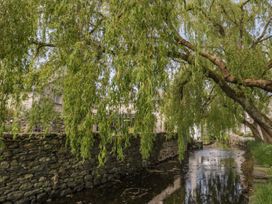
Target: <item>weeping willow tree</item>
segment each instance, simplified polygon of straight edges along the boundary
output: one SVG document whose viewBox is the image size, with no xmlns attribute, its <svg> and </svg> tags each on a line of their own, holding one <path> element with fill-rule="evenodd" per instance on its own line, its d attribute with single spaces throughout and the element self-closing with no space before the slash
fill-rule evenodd
<svg viewBox="0 0 272 204">
<path fill-rule="evenodd" d="M 181 156 L 190 137 L 196 126 L 212 137 L 220 137 L 233 128 L 238 127 L 243 123 L 250 127 L 255 136 L 272 144 L 272 119 L 267 116 L 269 100 L 272 90 L 271 72 L 272 38 L 272 2 L 268 0 L 209 0 L 205 1 L 193 0 L 172 0 L 168 1 L 158 0 L 117 0 L 103 1 L 72 0 L 54 1 L 40 0 L 0 0 L 0 23 L 1 27 L 0 40 L 0 114 L 1 133 L 4 129 L 7 109 L 11 106 L 19 111 L 24 93 L 31 92 L 34 86 L 38 93 L 42 93 L 46 86 L 53 81 L 58 83 L 56 87 L 64 95 L 64 108 L 63 115 L 68 143 L 74 153 L 79 153 L 84 157 L 89 157 L 89 150 L 94 144 L 93 125 L 98 124 L 99 134 L 100 162 L 104 161 L 108 151 L 117 152 L 119 157 L 123 158 L 123 150 L 129 143 L 131 126 L 141 139 L 140 150 L 144 158 L 148 157 L 153 145 L 154 135 L 155 114 L 160 111 L 167 120 L 168 131 L 177 132 Z M 134 115 L 133 123 L 125 123 L 129 109 Z M 248 121 L 245 113 L 252 119 Z M 20 112 L 15 111 L 14 117 Z"/>
</svg>

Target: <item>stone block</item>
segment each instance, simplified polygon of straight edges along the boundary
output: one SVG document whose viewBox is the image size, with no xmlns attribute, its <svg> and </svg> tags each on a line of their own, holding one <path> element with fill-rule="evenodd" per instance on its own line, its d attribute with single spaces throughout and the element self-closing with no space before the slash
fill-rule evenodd
<svg viewBox="0 0 272 204">
<path fill-rule="evenodd" d="M 24 197 L 28 197 L 35 196 L 37 194 L 42 192 L 44 190 L 40 189 L 35 189 L 28 191 L 24 193 Z"/>
<path fill-rule="evenodd" d="M 18 200 L 23 197 L 24 193 L 23 191 L 16 191 L 9 193 L 7 196 L 7 200 L 14 200 L 14 201 Z"/>
<path fill-rule="evenodd" d="M 65 189 L 60 192 L 60 196 L 64 196 L 72 192 L 73 191 L 69 188 Z"/>
<path fill-rule="evenodd" d="M 37 197 L 37 200 L 42 200 L 46 198 L 47 194 L 46 193 L 42 193 L 40 194 L 39 194 L 35 197 Z"/>
<path fill-rule="evenodd" d="M 0 175 L 0 184 L 5 182 L 5 181 L 9 179 L 9 177 L 4 175 Z"/>
<path fill-rule="evenodd" d="M 26 179 L 31 179 L 33 176 L 33 174 L 25 174 L 23 178 Z"/>
<path fill-rule="evenodd" d="M 0 196 L 0 203 L 2 203 L 8 198 L 4 195 Z"/>
<path fill-rule="evenodd" d="M 3 162 L 0 162 L 0 169 L 8 169 L 10 166 L 9 162 L 5 161 L 1 161 Z"/>
</svg>

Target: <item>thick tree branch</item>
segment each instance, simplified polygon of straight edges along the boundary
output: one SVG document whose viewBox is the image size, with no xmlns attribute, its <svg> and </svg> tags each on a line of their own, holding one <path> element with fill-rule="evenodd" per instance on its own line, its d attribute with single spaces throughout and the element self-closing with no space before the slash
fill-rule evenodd
<svg viewBox="0 0 272 204">
<path fill-rule="evenodd" d="M 250 128 L 251 131 L 254 137 L 259 139 L 263 139 L 259 137 L 261 136 L 260 135 L 256 124 L 253 123 L 255 122 L 251 123 L 245 119 L 243 122 L 244 124 L 245 125 Z"/>
<path fill-rule="evenodd" d="M 210 61 L 219 68 L 222 73 L 225 79 L 234 80 L 229 78 L 233 78 L 225 65 L 225 63 L 218 57 L 207 52 L 203 51 L 198 51 L 199 54 L 203 57 L 209 60 Z M 183 45 L 191 50 L 195 52 L 197 52 L 196 47 L 188 41 L 183 38 L 180 37 L 178 41 L 178 44 Z"/>
<path fill-rule="evenodd" d="M 198 51 L 195 46 L 188 41 L 181 37 L 180 36 L 177 43 L 186 47 L 195 52 L 197 52 L 203 57 L 207 59 L 211 62 L 218 67 L 223 76 L 225 81 L 228 82 L 245 86 L 250 87 L 254 87 L 262 89 L 268 92 L 272 92 L 272 80 L 260 79 L 241 79 L 239 80 L 234 76 L 230 73 L 223 60 L 217 56 L 208 52 L 204 51 Z"/>
<path fill-rule="evenodd" d="M 243 108 L 257 124 L 261 127 L 263 132 L 265 132 L 266 136 L 265 140 L 270 143 L 272 143 L 272 121 L 265 115 L 260 112 L 250 100 L 245 97 L 243 93 L 237 92 L 226 83 L 224 79 L 214 72 L 206 68 L 205 67 L 206 75 L 206 76 L 212 79 L 221 89 L 225 94 L 236 102 L 240 104 Z"/>
<path fill-rule="evenodd" d="M 203 69 L 204 74 L 215 82 L 227 96 L 237 103 L 241 105 L 241 106 L 250 116 L 262 129 L 262 131 L 266 133 L 266 137 L 265 140 L 270 143 L 272 143 L 272 122 L 266 115 L 262 114 L 248 98 L 246 98 L 243 92 L 238 92 L 231 87 L 229 85 L 220 75 L 206 67 L 202 67 Z M 180 55 L 181 59 L 186 61 L 190 64 L 194 64 L 194 62 L 193 57 L 189 54 L 191 53 L 185 53 Z"/>
<path fill-rule="evenodd" d="M 231 87 L 229 85 L 225 80 L 224 78 L 223 78 L 215 72 L 211 70 L 206 67 L 202 67 L 203 69 L 204 74 L 215 82 L 227 96 L 237 103 L 241 105 L 241 106 L 249 115 L 254 121 L 257 125 L 259 125 L 262 131 L 262 135 L 265 136 L 264 141 L 271 143 L 272 143 L 272 122 L 269 118 L 256 108 L 254 104 L 247 98 L 245 96 L 243 92 L 238 92 Z M 190 64 L 194 64 L 193 56 L 188 52 L 180 55 L 181 59 L 186 61 Z"/>
</svg>

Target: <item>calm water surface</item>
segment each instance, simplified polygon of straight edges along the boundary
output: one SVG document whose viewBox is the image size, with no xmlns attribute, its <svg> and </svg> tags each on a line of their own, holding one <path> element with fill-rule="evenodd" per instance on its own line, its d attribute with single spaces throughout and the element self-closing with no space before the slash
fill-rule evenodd
<svg viewBox="0 0 272 204">
<path fill-rule="evenodd" d="M 241 169 L 241 165 L 244 161 L 243 150 L 234 149 L 204 148 L 206 149 L 190 152 L 187 173 L 183 173 L 180 163 L 176 160 L 170 160 L 159 165 L 154 168 L 146 170 L 132 177 L 127 178 L 102 186 L 93 190 L 88 190 L 68 196 L 68 197 L 53 201 L 51 204 L 73 203 L 78 204 L 120 204 L 124 203 L 133 204 L 145 204 L 143 203 L 154 204 L 242 204 L 249 203 L 244 195 L 246 179 Z"/>
</svg>

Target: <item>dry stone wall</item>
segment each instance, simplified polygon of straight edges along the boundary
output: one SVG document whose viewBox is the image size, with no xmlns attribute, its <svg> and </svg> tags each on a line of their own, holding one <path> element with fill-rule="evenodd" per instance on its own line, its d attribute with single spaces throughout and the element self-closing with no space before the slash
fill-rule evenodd
<svg viewBox="0 0 272 204">
<path fill-rule="evenodd" d="M 124 161 L 119 161 L 113 156 L 109 156 L 108 160 L 103 168 L 98 168 L 98 162 L 95 156 L 98 152 L 98 149 L 93 148 L 92 153 L 93 157 L 85 161 L 72 155 L 69 150 L 65 147 L 65 136 L 53 134 L 44 136 L 37 135 L 20 135 L 13 139 L 11 135 L 5 135 L 3 139 L 5 147 L 0 149 L 0 203 L 39 203 L 47 199 L 62 196 L 88 188 L 92 188 L 96 186 L 132 173 L 140 170 L 145 167 L 167 159 L 177 155 L 177 144 L 175 140 L 166 141 L 164 136 L 157 135 L 152 155 L 148 161 L 142 161 L 139 151 L 139 139 L 136 138 L 131 141 L 130 147 L 125 150 L 125 157 Z"/>
</svg>

